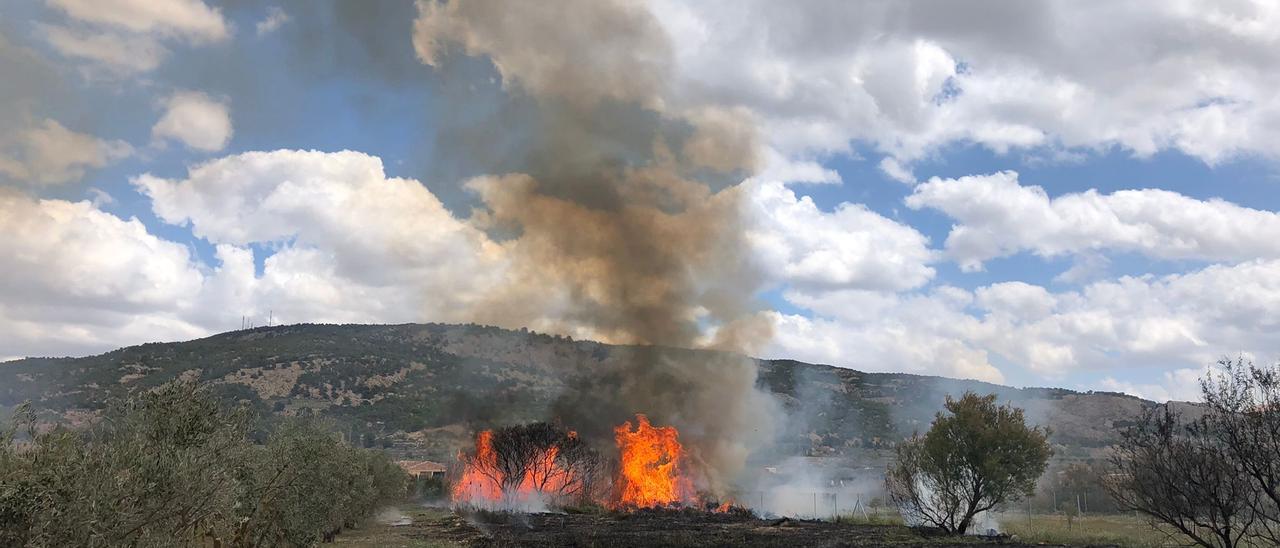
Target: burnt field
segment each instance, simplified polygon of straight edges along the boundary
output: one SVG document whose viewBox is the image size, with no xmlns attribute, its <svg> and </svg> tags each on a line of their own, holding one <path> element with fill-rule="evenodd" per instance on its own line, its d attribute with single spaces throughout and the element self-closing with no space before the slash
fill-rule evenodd
<svg viewBox="0 0 1280 548">
<path fill-rule="evenodd" d="M 558 547 L 564 546 L 597 547 L 647 546 L 712 547 L 746 546 L 759 547 L 858 547 L 1047 546 L 1043 544 L 1024 544 L 1006 537 L 955 537 L 894 525 L 875 525 L 787 519 L 760 519 L 746 513 L 712 513 L 689 510 L 644 510 L 627 513 L 496 513 L 480 512 L 461 514 L 442 509 L 420 509 L 411 513 L 412 524 L 351 532 L 338 538 L 338 543 L 360 546 Z"/>
</svg>

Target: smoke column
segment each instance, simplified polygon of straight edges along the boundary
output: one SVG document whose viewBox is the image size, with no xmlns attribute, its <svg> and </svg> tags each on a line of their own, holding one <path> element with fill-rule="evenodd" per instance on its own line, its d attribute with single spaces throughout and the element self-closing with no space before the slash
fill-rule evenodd
<svg viewBox="0 0 1280 548">
<path fill-rule="evenodd" d="M 756 367 L 749 359 L 722 354 L 672 351 L 654 346 L 689 348 L 710 347 L 747 352 L 769 336 L 770 326 L 756 315 L 752 296 L 761 278 L 745 250 L 740 188 L 731 184 L 749 176 L 758 164 L 755 124 L 741 109 L 677 104 L 668 88 L 673 58 L 666 34 L 643 5 L 623 0 L 573 0 L 554 2 L 420 1 L 414 27 L 414 48 L 421 61 L 445 73 L 460 58 L 487 58 L 501 78 L 505 92 L 530 100 L 534 112 L 510 118 L 512 132 L 528 135 L 518 153 L 494 164 L 501 174 L 476 178 L 466 183 L 484 205 L 473 210 L 471 221 L 491 234 L 509 235 L 502 243 L 510 261 L 510 279 L 471 312 L 476 321 L 513 327 L 524 326 L 633 346 L 610 357 L 604 367 L 583 374 L 555 406 L 558 417 L 587 436 L 608 438 L 612 427 L 639 411 L 678 428 L 705 473 L 705 489 L 720 490 L 740 470 L 752 446 L 769 439 L 776 403 L 755 387 Z M 478 154 L 477 150 L 453 147 L 457 154 Z"/>
</svg>

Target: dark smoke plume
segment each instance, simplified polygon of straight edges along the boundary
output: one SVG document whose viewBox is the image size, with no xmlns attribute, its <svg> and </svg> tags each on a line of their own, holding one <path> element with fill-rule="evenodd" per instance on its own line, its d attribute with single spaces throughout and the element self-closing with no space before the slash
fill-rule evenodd
<svg viewBox="0 0 1280 548">
<path fill-rule="evenodd" d="M 758 161 L 755 125 L 741 109 L 681 105 L 668 94 L 673 58 L 667 35 L 642 4 L 625 1 L 575 0 L 552 2 L 447 1 L 420 0 L 413 42 L 420 60 L 445 72 L 458 57 L 488 58 L 509 95 L 527 97 L 536 111 L 518 118 L 527 137 L 516 155 L 505 149 L 489 171 L 507 174 L 476 178 L 467 183 L 483 204 L 472 213 L 472 222 L 496 235 L 508 235 L 502 246 L 510 257 L 510 281 L 472 312 L 477 321 L 513 327 L 524 326 L 635 346 L 582 377 L 555 407 L 563 421 L 588 435 L 607 436 L 609 429 L 638 412 L 678 427 L 703 465 L 707 488 L 719 489 L 739 471 L 752 444 L 768 439 L 775 402 L 755 387 L 756 367 L 749 359 L 722 354 L 668 351 L 657 347 L 712 347 L 747 352 L 768 337 L 770 326 L 756 315 L 752 295 L 762 279 L 750 260 L 744 238 L 741 189 L 724 183 L 750 176 Z M 453 148 L 454 153 L 476 155 L 486 151 Z"/>
</svg>

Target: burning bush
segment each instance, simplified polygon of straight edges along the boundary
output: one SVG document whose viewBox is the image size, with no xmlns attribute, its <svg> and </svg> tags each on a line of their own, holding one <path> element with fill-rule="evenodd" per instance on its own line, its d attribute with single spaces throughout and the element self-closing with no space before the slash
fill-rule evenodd
<svg viewBox="0 0 1280 548">
<path fill-rule="evenodd" d="M 644 509 L 682 509 L 722 513 L 744 510 L 696 492 L 687 454 L 679 439 L 679 431 L 673 426 L 653 426 L 645 415 L 637 413 L 635 423 L 627 421 L 614 428 L 614 439 L 618 452 L 616 461 L 604 459 L 574 432 L 551 424 L 538 423 L 477 432 L 474 451 L 459 455 L 461 468 L 453 484 L 452 497 L 455 503 L 491 510 L 533 510 L 547 506 L 565 507 L 570 505 L 597 504 L 617 510 L 632 511 Z"/>
<path fill-rule="evenodd" d="M 490 508 L 527 508 L 532 506 L 553 505 L 587 502 L 597 498 L 603 462 L 598 453 L 581 440 L 575 432 L 544 422 L 483 431 L 477 434 L 474 454 L 459 456 L 464 468 L 455 482 L 452 494 L 454 502 Z"/>
</svg>

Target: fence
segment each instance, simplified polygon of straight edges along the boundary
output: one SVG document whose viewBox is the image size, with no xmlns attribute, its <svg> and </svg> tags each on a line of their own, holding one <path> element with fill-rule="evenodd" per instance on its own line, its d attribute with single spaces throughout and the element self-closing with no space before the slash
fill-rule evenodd
<svg viewBox="0 0 1280 548">
<path fill-rule="evenodd" d="M 804 519 L 839 519 L 854 516 L 869 520 L 875 517 L 883 517 L 883 512 L 873 506 L 871 497 L 865 494 L 851 491 L 826 491 L 782 488 L 770 490 L 740 491 L 732 494 L 730 498 L 735 505 L 746 507 L 751 509 L 761 516 L 783 516 Z"/>
</svg>

